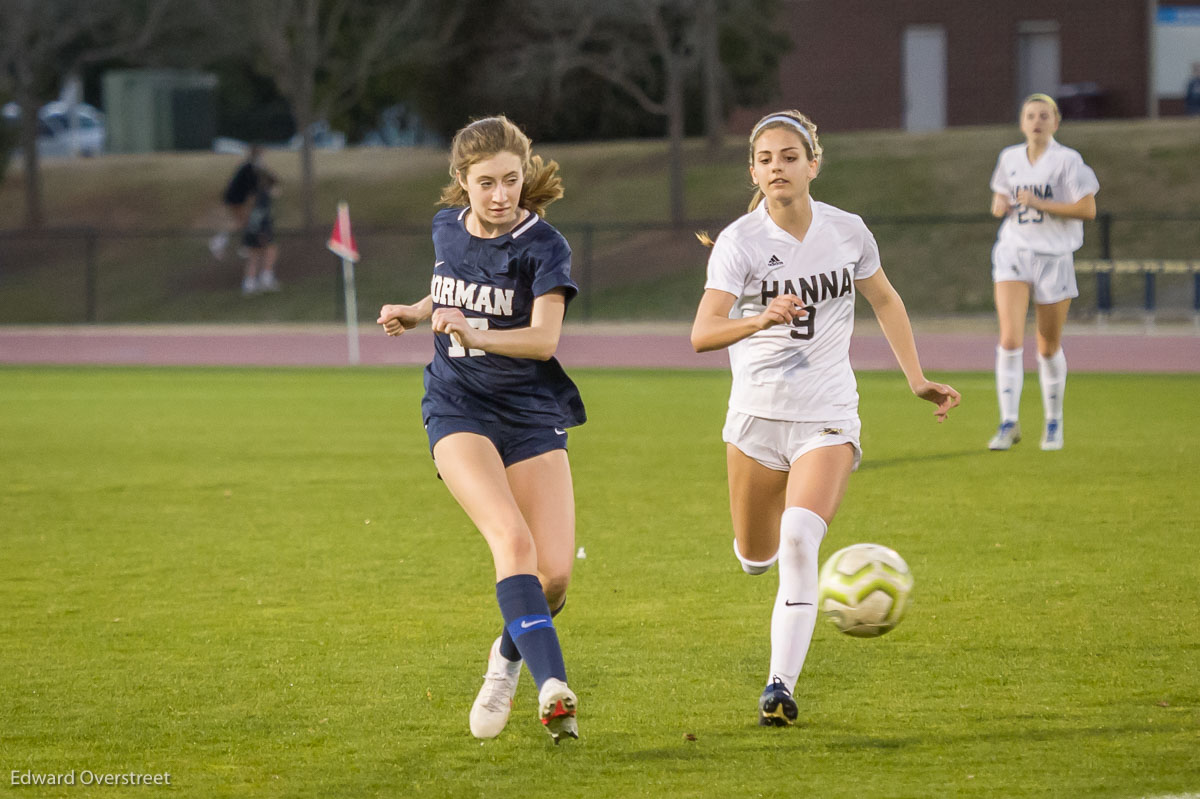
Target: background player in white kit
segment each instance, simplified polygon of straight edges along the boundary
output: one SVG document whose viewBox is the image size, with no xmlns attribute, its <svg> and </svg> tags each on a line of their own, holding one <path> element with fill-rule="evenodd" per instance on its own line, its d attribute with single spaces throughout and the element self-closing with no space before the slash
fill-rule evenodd
<svg viewBox="0 0 1200 799">
<path fill-rule="evenodd" d="M 877 244 L 860 217 L 810 199 L 809 184 L 819 173 L 822 152 L 813 123 L 796 110 L 767 115 L 755 125 L 750 137 L 750 176 L 757 188 L 748 213 L 723 230 L 714 244 L 703 234 L 700 239 L 713 247 L 705 288 L 690 337 L 697 352 L 729 348 L 734 381 L 724 430 L 735 553 L 747 574 L 761 574 L 779 560 L 779 589 L 771 621 L 771 656 L 767 685 L 759 701 L 759 723 L 765 726 L 789 726 L 799 714 L 792 693 L 805 659 L 815 624 L 819 547 L 861 457 L 856 381 L 848 358 L 856 292 L 862 294 L 871 305 L 914 394 L 935 404 L 939 422 L 960 402 L 957 390 L 924 377 L 904 304 L 881 270 Z"/>
<path fill-rule="evenodd" d="M 1083 243 L 1083 221 L 1095 218 L 1098 181 L 1079 153 L 1053 140 L 1061 119 L 1056 102 L 1046 94 L 1033 94 L 1022 103 L 1019 125 L 1027 143 L 1003 149 L 991 179 L 992 215 L 1003 219 L 992 255 L 999 334 L 995 371 L 1001 424 L 988 446 L 990 450 L 1007 450 L 1021 438 L 1018 414 L 1024 376 L 1023 355 L 1024 327 L 1031 293 L 1035 304 L 1039 376 L 1045 416 L 1041 449 L 1057 450 L 1063 447 L 1063 397 L 1068 368 L 1060 343 L 1071 299 L 1078 295 L 1072 255 Z"/>
</svg>

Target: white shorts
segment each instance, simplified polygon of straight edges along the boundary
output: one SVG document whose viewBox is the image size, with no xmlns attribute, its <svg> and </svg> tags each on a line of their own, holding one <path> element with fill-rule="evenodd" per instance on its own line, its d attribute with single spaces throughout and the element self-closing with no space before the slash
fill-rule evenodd
<svg viewBox="0 0 1200 799">
<path fill-rule="evenodd" d="M 815 449 L 849 443 L 854 449 L 853 471 L 857 469 L 862 457 L 860 438 L 861 424 L 859 418 L 830 422 L 799 422 L 766 419 L 741 413 L 730 409 L 722 433 L 722 439 L 767 468 L 786 472 L 799 457 Z"/>
<path fill-rule="evenodd" d="M 1073 255 L 1069 253 L 1064 255 L 1037 253 L 1031 250 L 1014 248 L 997 242 L 992 249 L 992 277 L 994 282 L 1016 281 L 1031 284 L 1034 303 L 1041 305 L 1052 304 L 1079 296 L 1073 262 Z"/>
</svg>

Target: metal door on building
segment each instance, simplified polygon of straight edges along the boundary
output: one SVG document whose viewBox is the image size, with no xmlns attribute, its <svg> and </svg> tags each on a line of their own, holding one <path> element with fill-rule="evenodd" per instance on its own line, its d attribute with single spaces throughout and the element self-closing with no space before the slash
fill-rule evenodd
<svg viewBox="0 0 1200 799">
<path fill-rule="evenodd" d="M 903 43 L 904 105 L 904 126 L 907 131 L 927 131 L 943 129 L 947 124 L 946 103 L 946 33 L 943 25 L 913 25 L 905 28 Z"/>
<path fill-rule="evenodd" d="M 1017 57 L 1017 95 L 1015 99 L 1018 106 L 1025 97 L 1035 93 L 1044 93 L 1057 98 L 1060 87 L 1060 57 L 1059 24 L 1055 21 L 1024 21 L 1018 24 Z"/>
</svg>

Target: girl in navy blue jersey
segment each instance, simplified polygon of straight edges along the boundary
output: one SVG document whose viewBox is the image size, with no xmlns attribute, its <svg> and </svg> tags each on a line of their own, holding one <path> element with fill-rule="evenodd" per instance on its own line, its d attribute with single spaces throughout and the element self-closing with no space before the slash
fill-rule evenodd
<svg viewBox="0 0 1200 799">
<path fill-rule="evenodd" d="M 505 627 L 492 646 L 485 680 L 469 715 L 472 734 L 482 739 L 497 736 L 507 723 L 523 661 L 539 686 L 539 716 L 556 744 L 564 735 L 577 739 L 576 696 L 567 685 L 565 666 L 552 618 L 563 607 L 574 558 L 574 501 L 565 430 L 586 420 L 578 390 L 554 358 L 566 307 L 578 290 L 570 275 L 570 248 L 562 235 L 542 219 L 546 206 L 563 195 L 556 164 L 532 155 L 529 138 L 503 116 L 477 120 L 456 133 L 452 145 L 450 174 L 433 225 L 435 259 L 430 294 L 413 305 L 384 305 L 377 319 L 389 336 L 397 336 L 430 318 L 435 335 L 435 354 L 425 371 L 422 412 L 435 464 L 448 489 L 488 542 L 496 567 L 496 593 Z"/>
</svg>

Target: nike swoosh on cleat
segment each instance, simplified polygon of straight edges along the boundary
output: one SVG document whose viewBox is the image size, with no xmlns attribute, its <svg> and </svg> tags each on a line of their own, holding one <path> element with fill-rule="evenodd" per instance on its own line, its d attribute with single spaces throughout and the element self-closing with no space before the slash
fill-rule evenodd
<svg viewBox="0 0 1200 799">
<path fill-rule="evenodd" d="M 524 629 L 527 629 L 537 625 L 549 623 L 544 619 L 529 621 L 522 621 L 520 626 Z"/>
<path fill-rule="evenodd" d="M 785 606 L 799 606 L 808 605 L 810 606 L 814 603 L 808 602 L 792 602 L 785 599 Z"/>
</svg>

